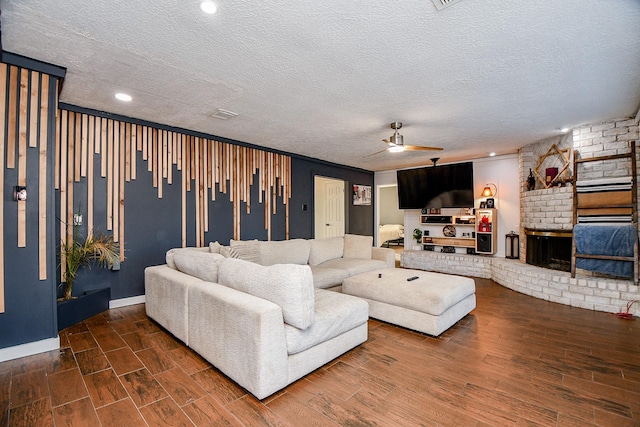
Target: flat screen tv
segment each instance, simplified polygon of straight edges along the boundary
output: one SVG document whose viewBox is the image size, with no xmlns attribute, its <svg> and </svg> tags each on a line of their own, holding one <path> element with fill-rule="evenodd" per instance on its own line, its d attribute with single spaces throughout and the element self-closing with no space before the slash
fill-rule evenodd
<svg viewBox="0 0 640 427">
<path fill-rule="evenodd" d="M 397 181 L 399 209 L 448 208 L 474 207 L 473 180 L 473 162 L 453 164 L 397 171 Z"/>
</svg>

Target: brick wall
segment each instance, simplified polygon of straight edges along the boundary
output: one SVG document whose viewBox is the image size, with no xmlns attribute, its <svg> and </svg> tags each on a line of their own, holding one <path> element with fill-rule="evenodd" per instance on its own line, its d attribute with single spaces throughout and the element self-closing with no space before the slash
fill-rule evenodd
<svg viewBox="0 0 640 427">
<path fill-rule="evenodd" d="M 629 280 L 617 280 L 594 276 L 587 272 L 579 272 L 578 277 L 571 278 L 570 273 L 546 269 L 525 264 L 526 248 L 525 228 L 541 230 L 569 230 L 573 229 L 572 218 L 573 200 L 571 184 L 547 189 L 539 181 L 534 190 L 526 191 L 526 181 L 530 169 L 535 169 L 540 158 L 555 144 L 560 149 L 578 150 L 581 158 L 618 154 L 629 152 L 630 142 L 639 140 L 638 127 L 634 119 L 625 118 L 577 127 L 572 133 L 542 141 L 523 147 L 519 152 L 521 199 L 520 260 L 458 254 L 447 254 L 419 251 L 404 251 L 401 262 L 404 267 L 491 279 L 504 286 L 522 293 L 553 302 L 594 310 L 615 313 L 625 309 L 627 302 L 640 299 L 640 287 Z M 629 161 L 596 162 L 580 166 L 580 179 L 590 179 L 630 175 Z M 540 166 L 541 176 L 547 167 L 557 167 L 561 169 L 564 163 L 560 156 L 556 155 L 547 158 Z M 631 312 L 636 316 L 640 316 L 640 304 L 634 304 Z M 573 172 L 571 164 L 567 170 L 565 178 L 573 177 Z M 640 149 L 636 149 L 637 156 L 640 156 Z"/>
</svg>

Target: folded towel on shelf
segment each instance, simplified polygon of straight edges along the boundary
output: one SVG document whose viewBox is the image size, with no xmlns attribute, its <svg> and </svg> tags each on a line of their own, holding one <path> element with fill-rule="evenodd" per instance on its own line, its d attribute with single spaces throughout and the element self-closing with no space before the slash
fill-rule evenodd
<svg viewBox="0 0 640 427">
<path fill-rule="evenodd" d="M 632 177 L 616 177 L 614 178 L 607 178 L 576 181 L 576 191 L 579 193 L 597 192 L 606 191 L 615 191 L 628 190 L 632 188 Z"/>
<path fill-rule="evenodd" d="M 601 225 L 611 225 L 621 223 L 629 223 L 633 220 L 631 215 L 583 215 L 578 217 L 578 223 L 582 224 L 585 223 L 589 223 L 593 224 L 597 223 Z"/>
<path fill-rule="evenodd" d="M 635 225 L 631 224 L 622 225 L 600 224 L 576 224 L 573 230 L 573 236 L 577 254 L 633 257 L 637 231 Z M 633 262 L 612 260 L 588 259 L 576 257 L 576 268 L 622 277 L 633 277 Z"/>
</svg>

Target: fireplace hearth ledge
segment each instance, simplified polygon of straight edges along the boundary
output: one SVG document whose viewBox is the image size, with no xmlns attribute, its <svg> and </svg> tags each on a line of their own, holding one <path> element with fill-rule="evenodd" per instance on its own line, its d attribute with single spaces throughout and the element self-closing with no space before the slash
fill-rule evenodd
<svg viewBox="0 0 640 427">
<path fill-rule="evenodd" d="M 640 299 L 640 287 L 633 284 L 633 280 L 623 280 L 598 277 L 581 277 L 571 278 L 569 272 L 557 271 L 526 264 L 518 260 L 462 254 L 449 254 L 436 252 L 407 250 L 401 254 L 401 267 L 491 279 L 497 283 L 512 290 L 544 300 L 571 306 L 603 312 L 616 313 L 624 309 L 628 301 Z M 635 303 L 632 308 L 634 316 L 640 316 L 640 307 Z"/>
</svg>

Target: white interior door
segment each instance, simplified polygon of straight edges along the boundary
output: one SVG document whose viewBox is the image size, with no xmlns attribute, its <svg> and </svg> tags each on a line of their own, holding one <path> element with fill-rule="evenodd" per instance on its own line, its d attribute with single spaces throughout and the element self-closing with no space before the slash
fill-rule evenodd
<svg viewBox="0 0 640 427">
<path fill-rule="evenodd" d="M 320 238 L 341 236 L 345 234 L 345 181 L 316 176 L 315 179 L 315 194 L 314 198 L 315 212 L 315 237 Z"/>
</svg>

